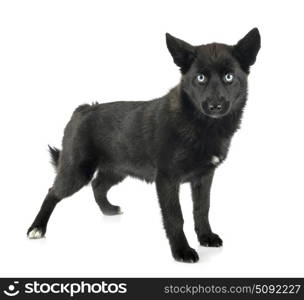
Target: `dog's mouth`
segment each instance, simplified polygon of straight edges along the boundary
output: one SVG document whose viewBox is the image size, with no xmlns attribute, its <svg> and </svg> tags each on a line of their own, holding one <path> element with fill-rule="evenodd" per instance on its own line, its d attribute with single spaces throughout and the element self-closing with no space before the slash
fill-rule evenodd
<svg viewBox="0 0 304 300">
<path fill-rule="evenodd" d="M 226 101 L 225 101 L 221 103 L 215 103 L 204 101 L 201 106 L 202 112 L 204 114 L 209 117 L 214 118 L 219 118 L 223 117 L 229 113 L 231 105 L 230 106 L 230 102 Z"/>
</svg>

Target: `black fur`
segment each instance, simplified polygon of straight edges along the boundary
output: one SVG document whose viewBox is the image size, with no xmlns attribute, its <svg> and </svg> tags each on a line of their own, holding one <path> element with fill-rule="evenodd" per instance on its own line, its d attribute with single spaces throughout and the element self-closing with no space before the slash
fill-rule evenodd
<svg viewBox="0 0 304 300">
<path fill-rule="evenodd" d="M 155 182 L 165 228 L 174 259 L 187 262 L 195 262 L 199 259 L 196 251 L 189 246 L 183 230 L 183 219 L 179 199 L 179 187 L 182 182 L 191 183 L 195 229 L 201 246 L 222 246 L 221 238 L 212 232 L 208 219 L 210 190 L 215 168 L 226 158 L 231 138 L 239 126 L 247 96 L 247 77 L 250 66 L 254 63 L 260 47 L 260 37 L 257 29 L 253 29 L 234 46 L 214 43 L 200 46 L 193 46 L 167 34 L 167 46 L 176 64 L 180 67 L 182 74 L 181 82 L 163 97 L 150 101 L 117 102 L 79 106 L 74 112 L 71 119 L 65 128 L 61 151 L 55 148 L 50 147 L 52 162 L 56 166 L 57 174 L 53 185 L 50 189 L 36 218 L 28 231 L 39 230 L 45 235 L 48 220 L 57 203 L 76 192 L 91 181 L 94 173 L 98 171 L 97 177 L 93 180 L 92 185 L 96 201 L 103 213 L 111 215 L 120 213 L 120 208 L 108 202 L 107 193 L 110 188 L 120 182 L 128 175 L 150 182 Z"/>
<path fill-rule="evenodd" d="M 60 154 L 60 150 L 55 147 L 48 146 L 50 155 L 51 155 L 51 163 L 55 168 L 55 169 L 57 168 Z"/>
</svg>

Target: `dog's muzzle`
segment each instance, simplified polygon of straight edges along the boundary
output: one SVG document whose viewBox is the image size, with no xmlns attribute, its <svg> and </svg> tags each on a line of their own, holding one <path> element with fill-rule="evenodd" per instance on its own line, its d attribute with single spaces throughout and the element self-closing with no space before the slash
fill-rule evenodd
<svg viewBox="0 0 304 300">
<path fill-rule="evenodd" d="M 206 115 L 213 118 L 217 118 L 221 117 L 225 115 L 229 112 L 230 108 L 230 104 L 229 101 L 223 100 L 208 100 L 210 99 L 206 100 L 201 104 L 202 112 Z"/>
</svg>

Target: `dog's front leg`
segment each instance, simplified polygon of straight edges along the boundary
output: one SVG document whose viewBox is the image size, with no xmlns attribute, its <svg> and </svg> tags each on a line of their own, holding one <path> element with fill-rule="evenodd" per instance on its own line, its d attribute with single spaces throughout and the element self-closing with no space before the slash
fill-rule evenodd
<svg viewBox="0 0 304 300">
<path fill-rule="evenodd" d="M 195 179 L 191 182 L 191 186 L 193 202 L 193 209 L 195 228 L 197 235 L 199 241 L 202 246 L 213 247 L 218 247 L 222 246 L 222 241 L 220 237 L 216 234 L 212 232 L 211 227 L 209 223 L 209 218 L 210 196 L 210 191 L 214 174 L 214 169 L 207 174 L 201 177 Z"/>
<path fill-rule="evenodd" d="M 161 209 L 163 220 L 165 230 L 170 243 L 172 254 L 175 259 L 179 261 L 188 262 L 194 262 L 198 261 L 199 257 L 195 250 L 190 247 L 187 240 L 183 230 L 183 218 L 181 209 L 179 201 L 179 186 L 180 184 L 178 180 L 167 174 L 159 172 L 156 178 L 156 186 Z"/>
</svg>

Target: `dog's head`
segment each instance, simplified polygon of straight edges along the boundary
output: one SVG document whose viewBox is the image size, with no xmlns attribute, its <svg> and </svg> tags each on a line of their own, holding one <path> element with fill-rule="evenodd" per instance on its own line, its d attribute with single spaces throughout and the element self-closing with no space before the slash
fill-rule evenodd
<svg viewBox="0 0 304 300">
<path fill-rule="evenodd" d="M 254 28 L 234 46 L 216 43 L 198 46 L 193 46 L 181 40 L 174 37 L 167 33 L 166 38 L 167 46 L 171 54 L 176 65 L 180 67 L 182 74 L 182 79 L 181 86 L 184 91 L 197 109 L 205 115 L 212 118 L 220 118 L 243 106 L 246 99 L 247 89 L 247 76 L 249 73 L 250 66 L 254 64 L 258 52 L 260 48 L 260 35 L 258 29 Z"/>
</svg>

